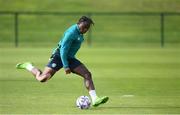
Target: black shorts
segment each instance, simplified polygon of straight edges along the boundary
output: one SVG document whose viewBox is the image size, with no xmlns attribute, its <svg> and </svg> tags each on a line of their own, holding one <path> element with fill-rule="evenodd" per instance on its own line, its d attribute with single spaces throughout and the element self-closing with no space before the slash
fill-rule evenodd
<svg viewBox="0 0 180 115">
<path fill-rule="evenodd" d="M 57 71 L 62 68 L 63 68 L 63 66 L 61 58 L 59 54 L 57 56 L 57 53 L 56 53 L 52 55 L 48 64 L 47 63 L 47 67 L 49 67 L 56 71 Z M 69 64 L 69 68 L 72 70 L 76 68 L 77 67 L 82 64 L 78 59 L 74 58 L 69 58 L 68 60 Z"/>
</svg>

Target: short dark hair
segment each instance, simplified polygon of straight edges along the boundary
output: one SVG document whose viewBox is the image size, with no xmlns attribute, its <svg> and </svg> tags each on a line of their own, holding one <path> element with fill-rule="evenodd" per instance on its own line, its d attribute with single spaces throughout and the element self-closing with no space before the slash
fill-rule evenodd
<svg viewBox="0 0 180 115">
<path fill-rule="evenodd" d="M 94 26 L 94 23 L 91 18 L 90 18 L 86 16 L 83 16 L 79 19 L 78 24 L 82 23 L 80 22 L 85 22 L 89 25 L 93 24 Z"/>
</svg>

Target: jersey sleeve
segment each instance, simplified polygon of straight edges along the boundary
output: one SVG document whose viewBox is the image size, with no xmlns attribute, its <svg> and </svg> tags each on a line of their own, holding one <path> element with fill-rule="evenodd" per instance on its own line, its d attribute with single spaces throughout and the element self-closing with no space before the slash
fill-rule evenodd
<svg viewBox="0 0 180 115">
<path fill-rule="evenodd" d="M 73 41 L 73 39 L 72 35 L 73 37 L 72 33 L 65 33 L 65 34 L 60 44 L 61 44 L 60 53 L 61 58 L 63 65 L 64 68 L 68 68 L 69 66 L 67 58 L 68 56 L 67 57 L 68 53 L 68 52 Z"/>
</svg>

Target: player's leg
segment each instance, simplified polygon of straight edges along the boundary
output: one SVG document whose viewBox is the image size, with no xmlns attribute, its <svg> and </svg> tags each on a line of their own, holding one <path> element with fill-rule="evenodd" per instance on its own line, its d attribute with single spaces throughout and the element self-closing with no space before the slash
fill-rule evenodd
<svg viewBox="0 0 180 115">
<path fill-rule="evenodd" d="M 44 71 L 43 72 L 39 69 L 33 66 L 32 63 L 28 62 L 24 62 L 26 63 L 20 63 L 16 65 L 16 68 L 19 69 L 25 69 L 32 73 L 38 81 L 43 82 L 44 82 L 51 78 L 56 72 L 56 71 L 49 67 L 45 67 Z"/>
<path fill-rule="evenodd" d="M 35 76 L 37 80 L 41 82 L 45 82 L 51 78 L 56 72 L 56 71 L 51 68 L 47 67 L 46 66 L 42 73 L 41 71 L 37 72 L 37 74 Z M 35 69 L 36 69 L 36 68 L 35 67 Z M 37 70 L 38 70 L 38 69 L 37 68 Z"/>
<path fill-rule="evenodd" d="M 60 58 L 59 51 L 57 51 L 53 54 L 52 55 L 49 60 L 49 62 L 43 71 L 43 72 L 39 69 L 33 66 L 33 64 L 29 62 L 21 63 L 17 64 L 16 67 L 18 69 L 25 69 L 29 71 L 34 75 L 37 80 L 41 82 L 45 82 L 51 78 L 58 70 L 62 68 L 62 66 L 63 66 Z"/>
<path fill-rule="evenodd" d="M 37 80 L 41 82 L 45 82 L 51 78 L 56 72 L 56 71 L 51 68 L 47 67 L 44 68 L 43 72 L 39 69 L 35 67 L 33 68 L 31 68 L 33 69 L 29 71 L 34 75 Z"/>
<path fill-rule="evenodd" d="M 88 90 L 88 91 L 95 90 L 95 88 L 94 84 L 92 80 L 92 76 L 88 69 L 82 64 L 80 65 L 74 69 L 73 70 L 72 72 L 83 77 L 84 78 L 84 82 L 85 86 Z"/>
<path fill-rule="evenodd" d="M 92 75 L 88 69 L 82 64 L 76 67 L 76 68 L 72 70 L 73 72 L 74 73 L 83 77 L 84 79 L 84 83 L 89 92 L 90 95 L 93 103 L 93 106 L 97 107 L 99 105 L 107 102 L 109 98 L 106 96 L 99 98 L 96 94 L 95 87 L 92 79 Z"/>
</svg>

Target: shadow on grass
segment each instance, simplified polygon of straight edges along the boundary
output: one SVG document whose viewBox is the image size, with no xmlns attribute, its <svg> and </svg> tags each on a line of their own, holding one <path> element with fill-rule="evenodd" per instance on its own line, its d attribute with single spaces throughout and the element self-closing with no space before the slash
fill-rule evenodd
<svg viewBox="0 0 180 115">
<path fill-rule="evenodd" d="M 109 109 L 180 109 L 180 106 L 161 106 L 157 107 L 159 106 L 153 106 L 155 107 L 151 106 L 128 106 L 130 107 L 126 106 L 111 106 L 107 107 L 108 106 L 104 107 L 93 107 L 90 109 L 95 110 Z"/>
</svg>

